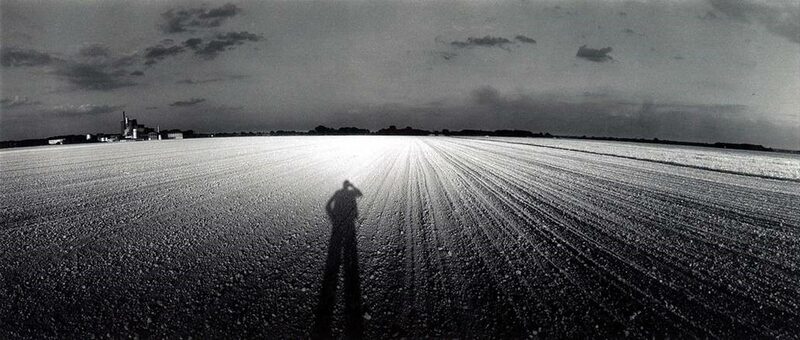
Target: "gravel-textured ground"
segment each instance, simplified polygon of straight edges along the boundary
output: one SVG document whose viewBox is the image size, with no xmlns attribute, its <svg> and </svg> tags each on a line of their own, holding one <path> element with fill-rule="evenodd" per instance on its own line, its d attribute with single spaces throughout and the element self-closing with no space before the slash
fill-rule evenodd
<svg viewBox="0 0 800 340">
<path fill-rule="evenodd" d="M 112 336 L 169 337 L 306 337 L 311 335 L 479 337 L 491 336 L 596 337 L 793 337 L 800 333 L 800 183 L 578 151 L 480 139 L 363 136 L 359 137 L 264 137 L 128 143 L 23 149 L 0 152 L 0 338 Z M 357 198 L 353 188 L 337 193 L 348 178 L 363 195 Z M 325 211 L 332 196 L 333 208 Z"/>
</svg>

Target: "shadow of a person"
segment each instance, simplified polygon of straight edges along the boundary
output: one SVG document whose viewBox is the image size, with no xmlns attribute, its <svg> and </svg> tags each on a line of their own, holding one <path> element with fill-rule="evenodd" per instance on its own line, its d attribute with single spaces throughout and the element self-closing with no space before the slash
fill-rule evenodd
<svg viewBox="0 0 800 340">
<path fill-rule="evenodd" d="M 360 338 L 363 331 L 362 312 L 356 231 L 356 220 L 358 216 L 357 198 L 362 196 L 362 192 L 345 179 L 342 189 L 336 191 L 332 197 L 328 200 L 325 206 L 327 214 L 332 224 L 332 229 L 325 268 L 312 332 L 312 336 L 316 338 L 330 338 L 333 313 L 336 302 L 336 289 L 340 265 L 344 267 L 343 279 L 344 293 L 344 336 L 348 338 Z"/>
</svg>

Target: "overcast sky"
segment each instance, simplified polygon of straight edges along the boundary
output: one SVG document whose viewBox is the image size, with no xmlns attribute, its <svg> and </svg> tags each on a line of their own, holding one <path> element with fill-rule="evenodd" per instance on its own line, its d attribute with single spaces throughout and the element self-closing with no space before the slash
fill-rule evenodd
<svg viewBox="0 0 800 340">
<path fill-rule="evenodd" d="M 146 125 L 205 131 L 265 131 L 283 129 L 306 130 L 320 124 L 335 127 L 352 125 L 375 129 L 392 124 L 430 129 L 513 128 L 568 134 L 755 143 L 800 150 L 800 4 L 796 1 L 517 1 L 424 2 L 412 1 L 279 1 L 190 2 L 168 1 L 1 1 L 2 33 L 0 140 L 47 137 L 52 135 L 118 131 L 122 110 Z"/>
</svg>

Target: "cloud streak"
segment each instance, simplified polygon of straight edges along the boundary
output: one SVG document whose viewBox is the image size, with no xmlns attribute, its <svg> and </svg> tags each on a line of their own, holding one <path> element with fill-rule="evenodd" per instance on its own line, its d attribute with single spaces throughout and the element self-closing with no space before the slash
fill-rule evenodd
<svg viewBox="0 0 800 340">
<path fill-rule="evenodd" d="M 106 46 L 99 44 L 93 44 L 82 48 L 81 49 L 78 54 L 85 57 L 107 57 L 111 55 L 110 50 Z"/>
<path fill-rule="evenodd" d="M 49 65 L 58 59 L 49 54 L 31 49 L 23 49 L 12 47 L 3 47 L 0 51 L 0 65 L 7 67 L 23 67 L 44 66 Z"/>
<path fill-rule="evenodd" d="M 188 78 L 176 81 L 175 84 L 181 84 L 194 85 L 201 84 L 231 80 L 243 79 L 247 77 L 243 75 L 228 75 L 228 76 L 213 78 L 200 79 L 196 79 Z"/>
<path fill-rule="evenodd" d="M 259 35 L 245 31 L 236 32 L 218 33 L 207 39 L 196 37 L 185 40 L 181 45 L 173 45 L 172 39 L 168 39 L 159 44 L 146 48 L 144 56 L 145 61 L 144 65 L 152 65 L 167 58 L 174 57 L 183 53 L 191 49 L 197 57 L 208 60 L 216 58 L 220 53 L 232 50 L 237 46 L 245 44 L 247 42 L 255 42 L 264 39 Z"/>
<path fill-rule="evenodd" d="M 133 55 L 113 56 L 108 48 L 99 44 L 95 44 L 83 48 L 74 56 L 63 58 L 57 58 L 48 53 L 30 49 L 2 48 L 2 66 L 13 67 L 27 67 L 38 66 L 50 68 L 52 73 L 81 89 L 106 91 L 122 87 L 131 86 L 136 84 L 127 78 L 130 74 L 125 68 L 134 63 L 137 57 Z"/>
<path fill-rule="evenodd" d="M 145 60 L 145 65 L 152 65 L 168 57 L 175 56 L 184 52 L 185 51 L 183 47 L 174 45 L 170 46 L 165 46 L 160 44 L 146 48 L 144 56 Z"/>
<path fill-rule="evenodd" d="M 262 40 L 262 37 L 256 34 L 244 31 L 239 32 L 231 32 L 218 34 L 208 42 L 204 43 L 198 39 L 190 39 L 183 43 L 194 50 L 196 55 L 206 59 L 214 59 L 218 54 L 227 50 L 231 50 L 236 46 L 244 44 L 246 42 L 254 42 Z"/>
<path fill-rule="evenodd" d="M 71 62 L 61 63 L 56 69 L 55 74 L 81 89 L 88 90 L 107 91 L 119 88 L 136 85 L 137 84 L 128 79 L 129 73 L 124 69 L 105 63 L 91 63 Z"/>
<path fill-rule="evenodd" d="M 609 47 L 598 49 L 589 48 L 584 45 L 579 48 L 576 57 L 577 57 L 589 60 L 595 62 L 601 62 L 610 61 L 614 59 L 608 55 L 613 49 Z"/>
<path fill-rule="evenodd" d="M 28 97 L 13 96 L 15 97 L 3 98 L 0 102 L 0 106 L 4 109 L 10 109 L 18 107 L 40 105 L 42 102 L 30 100 Z"/>
<path fill-rule="evenodd" d="M 64 117 L 95 116 L 113 112 L 121 109 L 125 106 L 120 105 L 116 106 L 87 104 L 77 105 L 68 104 L 70 105 L 61 105 L 52 107 L 45 111 L 48 114 Z"/>
<path fill-rule="evenodd" d="M 173 107 L 181 107 L 192 106 L 203 102 L 207 100 L 203 98 L 190 98 L 189 100 L 183 101 L 177 101 L 170 104 L 169 105 Z"/>
<path fill-rule="evenodd" d="M 495 37 L 488 35 L 483 37 L 468 37 L 466 41 L 455 41 L 451 42 L 451 45 L 461 48 L 474 47 L 502 47 L 507 44 L 511 44 L 512 42 L 506 38 L 500 37 Z"/>
<path fill-rule="evenodd" d="M 242 9 L 233 4 L 229 3 L 219 7 L 208 9 L 203 7 L 199 8 L 179 9 L 171 9 L 161 14 L 162 20 L 161 29 L 166 33 L 172 33 L 185 32 L 193 29 L 218 27 L 224 22 L 240 13 Z"/>
<path fill-rule="evenodd" d="M 514 38 L 518 41 L 522 43 L 532 44 L 536 44 L 537 43 L 536 40 L 526 36 L 522 35 L 518 35 Z"/>
</svg>

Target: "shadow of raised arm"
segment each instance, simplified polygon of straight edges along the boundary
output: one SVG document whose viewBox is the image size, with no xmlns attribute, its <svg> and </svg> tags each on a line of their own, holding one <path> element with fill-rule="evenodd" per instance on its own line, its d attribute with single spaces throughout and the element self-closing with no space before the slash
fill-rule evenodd
<svg viewBox="0 0 800 340">
<path fill-rule="evenodd" d="M 333 197 L 332 195 L 325 205 L 325 208 L 328 216 L 331 217 L 333 216 L 333 204 L 335 200 L 336 196 L 335 194 Z"/>
<path fill-rule="evenodd" d="M 363 196 L 362 192 L 357 188 L 355 187 L 351 184 L 351 186 L 355 195 L 355 197 L 359 197 Z"/>
</svg>

